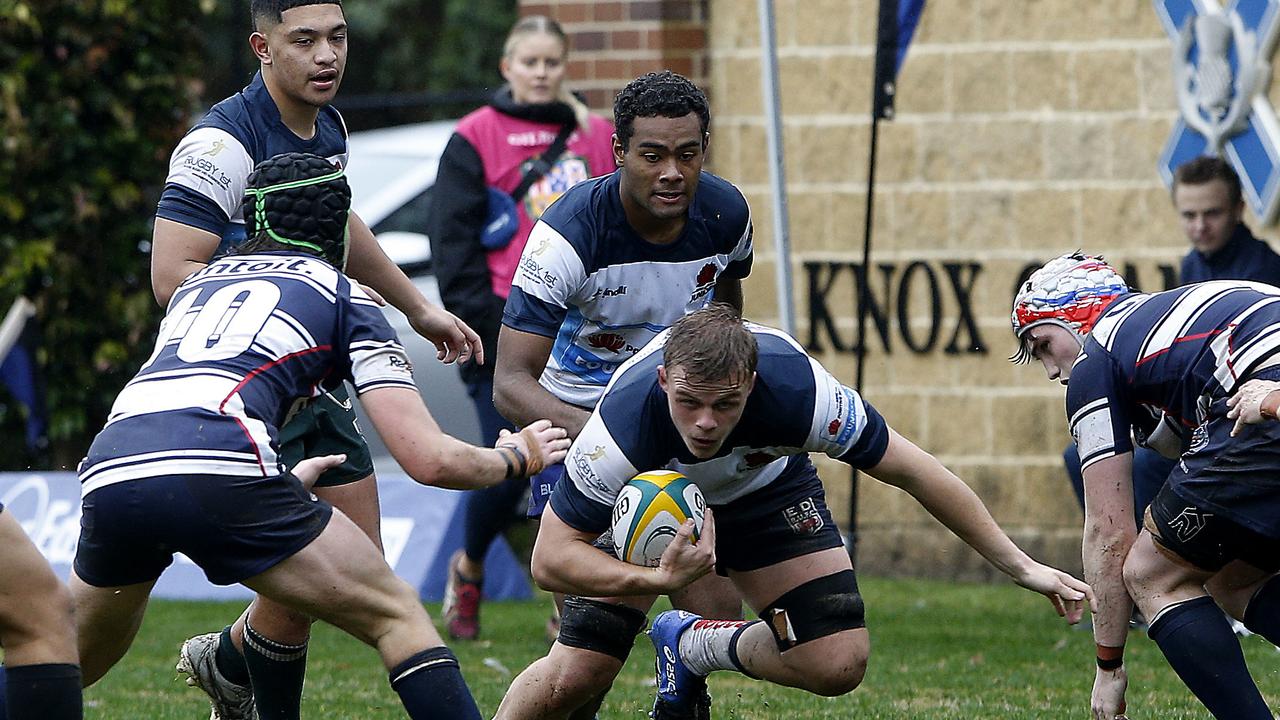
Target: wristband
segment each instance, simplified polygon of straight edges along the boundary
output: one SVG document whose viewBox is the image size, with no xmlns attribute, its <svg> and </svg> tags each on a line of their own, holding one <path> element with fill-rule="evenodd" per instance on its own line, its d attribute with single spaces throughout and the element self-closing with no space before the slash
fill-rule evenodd
<svg viewBox="0 0 1280 720">
<path fill-rule="evenodd" d="M 1270 391 L 1263 399 L 1259 407 L 1259 413 L 1264 419 L 1273 420 L 1280 419 L 1278 415 L 1278 410 L 1280 410 L 1280 392 L 1276 391 Z M 1268 402 L 1274 397 L 1275 402 Z"/>
<path fill-rule="evenodd" d="M 527 457 L 516 447 L 512 445 L 500 445 L 494 448 L 499 451 L 507 465 L 506 479 L 526 476 L 528 465 Z M 501 451 L 509 451 L 519 463 L 518 465 L 514 464 L 510 456 Z"/>
<path fill-rule="evenodd" d="M 1114 647 L 1096 644 L 1096 662 L 1099 669 L 1110 671 L 1120 668 L 1123 664 L 1124 646 Z"/>
</svg>

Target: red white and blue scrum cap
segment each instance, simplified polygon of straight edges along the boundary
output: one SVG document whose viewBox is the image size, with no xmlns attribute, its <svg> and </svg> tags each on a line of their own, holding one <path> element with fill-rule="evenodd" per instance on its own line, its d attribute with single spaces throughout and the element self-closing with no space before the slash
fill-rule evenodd
<svg viewBox="0 0 1280 720">
<path fill-rule="evenodd" d="M 1019 364 L 1029 362 L 1032 357 L 1030 345 L 1024 335 L 1032 328 L 1044 324 L 1055 324 L 1070 330 L 1081 343 L 1110 303 L 1129 290 L 1124 278 L 1100 257 L 1075 252 L 1055 258 L 1033 273 L 1022 285 L 1014 300 L 1011 316 L 1012 328 L 1020 346 L 1010 360 Z"/>
</svg>

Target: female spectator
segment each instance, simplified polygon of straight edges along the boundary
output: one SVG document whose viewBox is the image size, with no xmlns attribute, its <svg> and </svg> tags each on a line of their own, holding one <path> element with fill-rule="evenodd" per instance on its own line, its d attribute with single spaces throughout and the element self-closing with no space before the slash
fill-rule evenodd
<svg viewBox="0 0 1280 720">
<path fill-rule="evenodd" d="M 480 334 L 488 361 L 482 366 L 470 360 L 459 368 L 474 403 L 484 441 L 496 440 L 500 429 L 511 425 L 495 411 L 492 400 L 494 358 L 504 305 L 528 234 L 544 210 L 571 186 L 587 178 L 613 171 L 612 124 L 592 112 L 564 86 L 569 44 L 558 22 L 540 15 L 519 19 L 507 37 L 499 67 L 507 84 L 483 107 L 463 117 L 441 157 L 427 229 L 443 304 Z M 485 556 L 493 539 L 525 514 L 519 504 L 529 483 L 522 479 L 467 494 L 465 501 L 464 548 L 451 558 L 444 610 L 447 631 L 453 639 L 472 639 L 478 635 L 480 591 Z"/>
</svg>

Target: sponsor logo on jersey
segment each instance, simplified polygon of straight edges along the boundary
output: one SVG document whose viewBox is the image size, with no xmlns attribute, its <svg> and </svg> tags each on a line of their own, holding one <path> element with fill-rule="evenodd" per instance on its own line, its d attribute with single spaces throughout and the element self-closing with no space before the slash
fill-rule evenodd
<svg viewBox="0 0 1280 720">
<path fill-rule="evenodd" d="M 396 355 L 392 355 L 387 359 L 392 368 L 406 373 L 412 376 L 413 372 L 413 364 L 407 358 Z"/>
<path fill-rule="evenodd" d="M 717 277 L 718 266 L 713 263 L 705 263 L 700 270 L 696 278 L 696 286 L 690 298 L 690 302 L 696 301 L 706 296 L 714 288 Z"/>
<path fill-rule="evenodd" d="M 607 492 L 608 488 L 595 472 L 591 463 L 602 459 L 605 455 L 605 449 L 598 445 L 590 452 L 585 451 L 581 448 L 574 448 L 572 459 L 574 467 L 578 472 L 581 479 L 590 486 L 598 490 Z"/>
<path fill-rule="evenodd" d="M 587 302 L 594 301 L 603 298 L 618 297 L 627 295 L 628 288 L 625 284 L 614 288 L 601 288 L 596 290 L 588 300 Z"/>
<path fill-rule="evenodd" d="M 222 171 L 214 162 L 198 157 L 187 156 L 183 162 L 184 169 L 199 179 L 225 189 L 229 188 L 231 184 L 231 178 Z"/>
<path fill-rule="evenodd" d="M 825 522 L 816 506 L 816 502 L 811 498 L 805 498 L 798 503 L 783 510 L 784 517 L 793 533 L 797 535 L 814 535 L 825 526 Z"/>
<path fill-rule="evenodd" d="M 586 338 L 588 345 L 593 348 L 607 350 L 614 353 L 625 352 L 632 354 L 638 352 L 639 348 L 626 342 L 626 338 L 618 333 L 602 332 L 590 335 Z"/>
<path fill-rule="evenodd" d="M 520 263 L 520 269 L 521 277 L 533 283 L 551 288 L 555 286 L 557 282 L 556 276 L 544 268 L 530 256 L 525 256 Z"/>
<path fill-rule="evenodd" d="M 1190 540 L 1203 530 L 1212 514 L 1201 512 L 1193 506 L 1187 506 L 1169 522 L 1170 527 L 1174 530 L 1179 540 L 1185 542 Z"/>
<path fill-rule="evenodd" d="M 218 139 L 213 143 L 213 147 L 201 154 L 212 157 L 216 156 L 226 149 L 226 144 L 224 140 Z"/>
</svg>

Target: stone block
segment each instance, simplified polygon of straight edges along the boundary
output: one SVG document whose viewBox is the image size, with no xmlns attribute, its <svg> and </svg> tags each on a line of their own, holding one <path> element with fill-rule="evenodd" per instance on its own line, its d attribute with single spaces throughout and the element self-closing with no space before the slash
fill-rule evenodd
<svg viewBox="0 0 1280 720">
<path fill-rule="evenodd" d="M 1092 180 L 1106 177 L 1109 164 L 1110 139 L 1108 133 L 1109 124 L 1101 120 L 1086 117 L 1073 120 L 1051 121 L 1040 125 L 1044 134 L 1045 159 L 1044 176 L 1050 180 Z"/>
<path fill-rule="evenodd" d="M 980 255 L 983 250 L 995 247 L 1007 247 L 1012 240 L 1013 226 L 1013 211 L 1012 192 L 1007 190 L 978 190 L 974 191 L 957 191 L 952 198 L 953 233 L 946 245 L 963 251 L 960 256 Z"/>
<path fill-rule="evenodd" d="M 1063 399 L 1060 392 L 1057 398 L 1038 395 L 1000 395 L 991 398 L 993 433 L 993 455 L 1000 457 L 1026 458 L 1050 455 L 1061 448 L 1064 423 Z M 1028 368 L 1028 372 L 1039 372 L 1039 367 L 1033 365 Z"/>
<path fill-rule="evenodd" d="M 1173 77 L 1170 46 L 1166 44 L 1158 47 L 1143 47 L 1137 51 L 1137 71 L 1140 82 L 1140 108 L 1147 112 L 1160 114 L 1170 120 L 1176 115 L 1178 107 Z M 1274 84 L 1271 92 L 1275 92 Z"/>
<path fill-rule="evenodd" d="M 929 3 L 921 16 L 913 42 L 922 44 L 948 44 L 968 42 L 978 38 L 973 2 L 948 0 L 946 1 Z M 876 10 L 872 9 L 870 13 L 873 17 L 874 24 Z"/>
<path fill-rule="evenodd" d="M 977 113 L 986 114 L 1007 112 L 1011 106 L 1012 77 L 1009 53 L 1001 51 L 984 51 L 980 52 L 958 52 L 950 54 L 948 63 L 952 78 L 950 86 L 952 97 L 951 103 L 956 113 Z"/>
<path fill-rule="evenodd" d="M 940 394 L 931 399 L 927 407 L 928 449 L 937 456 L 948 455 L 990 455 L 992 444 L 991 399 L 982 395 Z"/>
<path fill-rule="evenodd" d="M 1169 241 L 1169 234 L 1163 231 L 1154 219 L 1171 212 L 1163 192 L 1134 188 L 1090 188 L 1082 191 L 1082 235 L 1086 240 L 1086 248 L 1098 248 L 1092 251 L 1116 256 L 1122 251 L 1142 251 L 1165 244 Z"/>
<path fill-rule="evenodd" d="M 951 212 L 952 196 L 950 192 L 925 190 L 904 190 L 893 192 L 895 207 L 895 219 L 892 245 L 876 243 L 879 247 L 916 248 L 939 247 L 951 234 Z M 881 237 L 882 242 L 889 239 Z"/>
<path fill-rule="evenodd" d="M 798 46 L 811 47 L 834 46 L 844 48 L 857 44 L 859 40 L 858 28 L 865 12 L 876 12 L 876 6 L 868 2 L 851 2 L 847 0 L 804 0 L 797 3 L 791 20 L 794 24 L 793 41 Z M 779 17 L 779 28 L 782 23 Z"/>
<path fill-rule="evenodd" d="M 1157 161 L 1172 130 L 1172 123 L 1168 118 L 1143 117 L 1117 119 L 1111 129 L 1114 147 L 1112 162 L 1112 177 L 1118 180 L 1151 182 L 1155 177 Z"/>
<path fill-rule="evenodd" d="M 1109 50 L 1091 49 L 1076 54 L 1074 78 L 1076 85 L 1077 109 L 1085 111 L 1095 111 L 1112 112 L 1129 110 L 1138 104 L 1139 88 L 1137 71 L 1138 58 L 1132 50 Z"/>
<path fill-rule="evenodd" d="M 1073 95 L 1071 91 L 1074 57 L 1070 52 L 1047 49 L 1013 52 L 1010 58 L 1011 76 L 1011 105 L 1014 110 L 1039 112 L 1052 111 L 1068 111 L 1073 109 Z"/>
<path fill-rule="evenodd" d="M 920 170 L 918 132 L 918 125 L 902 122 L 880 123 L 878 140 L 876 178 L 877 185 L 910 182 L 920 180 Z M 866 174 L 867 156 L 869 152 L 869 130 L 864 130 L 863 151 L 860 157 L 854 159 L 855 165 L 861 164 L 862 171 L 846 180 L 865 181 Z"/>
<path fill-rule="evenodd" d="M 1043 248 L 1056 254 L 1081 246 L 1080 231 L 1080 192 L 1074 189 L 1064 190 L 1038 187 L 1033 189 L 1012 193 L 1012 246 L 1038 250 Z"/>
<path fill-rule="evenodd" d="M 900 72 L 895 101 L 895 108 L 899 116 L 909 114 L 931 114 L 951 111 L 948 77 L 949 78 L 951 53 L 910 53 Z"/>
<path fill-rule="evenodd" d="M 721 108 L 729 114 L 738 116 L 759 117 L 763 115 L 764 107 L 761 93 L 760 68 L 759 60 L 755 58 L 732 57 L 719 60 L 712 64 L 726 63 L 726 69 L 724 94 L 717 97 L 717 111 Z"/>
</svg>

